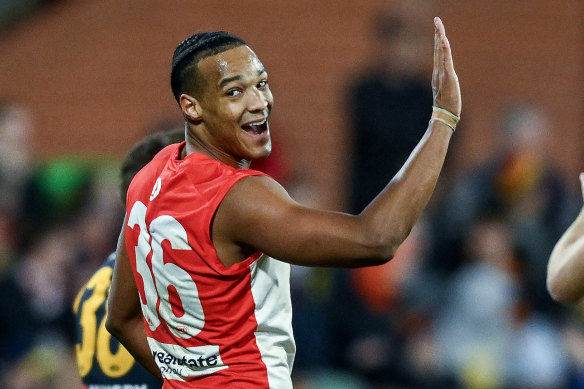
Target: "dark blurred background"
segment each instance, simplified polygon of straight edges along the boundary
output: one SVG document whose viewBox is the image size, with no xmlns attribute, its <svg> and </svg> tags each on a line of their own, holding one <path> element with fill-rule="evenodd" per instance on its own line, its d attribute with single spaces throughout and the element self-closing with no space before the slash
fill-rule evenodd
<svg viewBox="0 0 584 389">
<path fill-rule="evenodd" d="M 553 304 L 545 292 L 545 267 L 554 242 L 575 217 L 583 202 L 576 175 L 582 170 L 584 100 L 584 3 L 579 0 L 539 0 L 281 1 L 46 1 L 4 0 L 0 4 L 0 292 L 0 388 L 79 388 L 73 352 L 71 307 L 77 291 L 115 245 L 123 213 L 117 193 L 119 161 L 131 146 L 148 133 L 180 127 L 183 120 L 170 91 L 169 74 L 172 51 L 183 38 L 202 30 L 227 30 L 243 37 L 267 67 L 275 100 L 271 127 L 276 150 L 260 167 L 282 182 L 299 202 L 329 209 L 359 212 L 394 174 L 425 129 L 430 112 L 433 29 L 432 16 L 440 16 L 445 23 L 463 93 L 463 114 L 436 192 L 422 219 L 393 262 L 381 267 L 361 270 L 293 269 L 294 327 L 299 348 L 294 373 L 297 388 L 584 388 L 584 331 L 578 310 Z"/>
</svg>

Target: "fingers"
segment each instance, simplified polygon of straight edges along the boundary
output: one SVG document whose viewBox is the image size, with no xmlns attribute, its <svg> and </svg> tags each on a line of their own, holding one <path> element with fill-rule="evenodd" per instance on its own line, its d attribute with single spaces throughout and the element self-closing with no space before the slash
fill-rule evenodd
<svg viewBox="0 0 584 389">
<path fill-rule="evenodd" d="M 434 104 L 440 107 L 448 110 L 458 116 L 460 116 L 461 109 L 460 88 L 454 67 L 449 40 L 446 36 L 444 25 L 439 17 L 434 17 L 434 67 L 432 77 L 432 87 L 434 98 Z"/>
<path fill-rule="evenodd" d="M 442 100 L 444 76 L 444 51 L 443 49 L 444 45 L 443 40 L 444 36 L 443 32 L 444 30 L 442 22 L 440 18 L 436 17 L 434 19 L 434 53 L 433 76 L 432 83 L 435 105 L 440 106 Z"/>
<path fill-rule="evenodd" d="M 439 63 L 440 38 L 438 29 L 436 25 L 436 21 L 435 20 L 434 39 L 434 47 L 433 60 L 434 58 L 433 64 L 434 68 L 433 77 L 437 77 L 437 71 Z"/>
<path fill-rule="evenodd" d="M 444 45 L 443 41 L 445 36 L 444 29 L 441 19 L 437 17 L 434 18 L 435 34 L 434 61 L 435 68 L 439 70 L 439 73 L 443 71 L 443 64 L 444 64 L 443 60 L 444 56 L 443 49 Z"/>
<path fill-rule="evenodd" d="M 435 101 L 440 99 L 439 95 L 440 93 L 440 76 L 441 72 L 440 67 L 441 67 L 440 60 L 440 46 L 441 48 L 440 39 L 439 30 L 438 30 L 436 18 L 434 20 L 435 27 L 434 30 L 434 41 L 433 62 L 432 85 L 433 95 Z"/>
<path fill-rule="evenodd" d="M 449 41 L 446 35 L 444 25 L 439 17 L 435 17 L 434 21 L 437 39 L 439 43 L 439 47 L 435 47 L 439 50 L 440 66 L 441 64 L 440 70 L 442 71 L 446 70 L 449 71 L 454 69 Z"/>
<path fill-rule="evenodd" d="M 445 32 L 444 26 L 440 18 L 439 17 L 435 17 L 434 20 L 435 30 L 436 28 L 437 33 L 440 38 L 445 38 L 446 35 Z"/>
</svg>

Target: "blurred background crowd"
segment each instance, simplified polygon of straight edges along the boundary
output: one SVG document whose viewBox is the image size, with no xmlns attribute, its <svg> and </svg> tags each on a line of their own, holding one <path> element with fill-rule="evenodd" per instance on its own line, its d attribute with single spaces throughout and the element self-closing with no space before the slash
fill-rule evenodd
<svg viewBox="0 0 584 389">
<path fill-rule="evenodd" d="M 316 10 L 350 29 L 359 29 L 367 48 L 353 40 L 349 48 L 358 52 L 350 58 L 342 53 L 344 31 L 312 25 L 310 2 L 267 5 L 259 1 L 217 5 L 177 3 L 169 13 L 155 12 L 164 21 L 151 22 L 144 4 L 118 5 L 105 1 L 0 1 L 0 68 L 5 70 L 0 91 L 0 383 L 1 389 L 80 388 L 75 361 L 73 300 L 90 275 L 114 249 L 123 216 L 118 190 L 120 160 L 133 144 L 147 134 L 179 128 L 182 118 L 173 103 L 167 80 L 171 52 L 181 39 L 200 29 L 231 29 L 245 38 L 269 67 L 276 102 L 272 126 L 274 155 L 254 167 L 276 177 L 300 203 L 358 213 L 398 170 L 425 130 L 431 110 L 431 15 L 443 13 L 463 91 L 463 114 L 435 194 L 420 221 L 392 261 L 380 267 L 358 269 L 292 268 L 293 323 L 298 350 L 294 370 L 295 388 L 402 389 L 411 388 L 478 389 L 525 389 L 584 388 L 584 312 L 552 302 L 545 289 L 546 264 L 553 245 L 583 206 L 576 175 L 582 165 L 581 130 L 584 122 L 582 93 L 570 95 L 584 79 L 584 6 L 577 0 L 562 0 L 565 13 L 547 14 L 543 1 L 492 2 L 420 1 L 378 1 L 363 7 L 360 23 L 350 21 L 361 2 L 339 5 L 329 0 Z M 561 47 L 576 43 L 580 54 L 558 60 L 571 63 L 560 69 L 544 52 L 518 60 L 536 87 L 509 93 L 501 86 L 526 76 L 505 76 L 505 55 L 534 45 L 528 41 L 509 43 L 489 67 L 470 69 L 481 49 L 492 54 L 492 45 L 501 45 L 496 32 L 505 23 L 487 15 L 505 15 L 506 9 L 524 26 L 534 20 L 562 18 L 570 41 L 554 43 Z M 308 49 L 324 66 L 313 68 L 295 58 L 277 61 L 279 40 L 268 36 L 289 14 L 313 27 L 310 46 L 292 34 L 287 49 L 304 55 Z M 154 33 L 145 34 L 146 47 L 162 48 L 155 59 L 135 52 L 130 40 L 122 40 L 120 58 L 114 58 L 114 30 L 127 37 L 134 31 L 116 24 L 119 19 Z M 51 56 L 38 48 L 52 40 L 61 42 L 57 56 L 77 66 L 78 75 L 68 76 L 47 66 Z M 198 24 L 178 19 L 179 11 L 196 14 L 197 9 L 214 17 Z M 89 37 L 72 28 L 84 24 L 93 32 L 101 27 L 111 40 Z M 104 78 L 85 85 L 87 73 L 95 72 L 106 62 L 110 67 Z M 85 63 L 75 53 L 78 46 L 95 45 Z M 309 86 L 303 72 L 328 77 L 323 82 Z M 318 46 L 318 34 L 338 36 Z M 86 15 L 78 24 L 68 21 L 73 13 Z M 153 1 L 149 7 L 170 8 L 164 1 Z M 141 74 L 152 59 L 156 72 Z M 67 79 L 71 97 L 58 88 Z M 476 39 L 460 45 L 469 30 Z M 170 26 L 175 26 L 171 37 L 160 38 Z M 468 19 L 482 13 L 481 26 Z M 30 32 L 37 25 L 54 27 L 36 32 Z M 243 7 L 247 10 L 243 21 L 236 16 Z M 141 88 L 138 94 L 128 95 L 128 89 Z M 38 91 L 39 84 L 54 89 Z"/>
</svg>

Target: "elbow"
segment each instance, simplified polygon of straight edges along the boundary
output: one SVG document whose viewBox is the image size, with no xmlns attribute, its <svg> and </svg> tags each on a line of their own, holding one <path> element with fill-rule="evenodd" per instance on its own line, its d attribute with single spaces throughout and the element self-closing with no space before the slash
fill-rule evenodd
<svg viewBox="0 0 584 389">
<path fill-rule="evenodd" d="M 363 229 L 362 239 L 364 239 L 368 248 L 376 257 L 380 258 L 381 264 L 390 261 L 395 255 L 397 250 L 410 234 L 413 228 L 415 223 L 409 223 L 402 218 L 392 217 L 390 222 L 386 217 L 378 218 L 370 219 L 367 224 L 367 228 Z"/>
<path fill-rule="evenodd" d="M 548 293 L 553 300 L 557 302 L 562 302 L 563 298 L 563 295 L 561 290 L 558 286 L 554 279 L 548 276 L 546 284 L 546 286 Z"/>
<path fill-rule="evenodd" d="M 567 304 L 572 302 L 572 299 L 568 296 L 570 295 L 566 294 L 564 290 L 560 287 L 555 286 L 548 283 L 547 288 L 549 294 L 552 299 L 556 302 L 563 304 Z"/>
<path fill-rule="evenodd" d="M 398 248 L 402 241 L 393 240 L 389 240 L 379 245 L 375 248 L 376 255 L 374 259 L 375 263 L 372 265 L 381 265 L 386 263 L 393 259 L 395 255 Z"/>
<path fill-rule="evenodd" d="M 369 256 L 365 258 L 361 258 L 358 262 L 352 262 L 348 267 L 362 267 L 379 266 L 385 264 L 390 261 L 393 257 L 393 255 L 376 255 L 374 256 Z"/>
<path fill-rule="evenodd" d="M 371 254 L 366 265 L 364 266 L 372 266 L 385 264 L 391 260 L 395 255 L 398 248 L 403 242 L 407 236 L 407 233 L 403 234 L 392 234 L 372 233 L 368 235 L 368 240 L 366 244 L 368 252 Z"/>
<path fill-rule="evenodd" d="M 116 334 L 119 332 L 119 328 L 116 324 L 115 321 L 112 321 L 109 315 L 108 315 L 106 319 L 105 326 L 106 330 L 115 337 L 117 338 Z"/>
<path fill-rule="evenodd" d="M 113 336 L 119 340 L 123 331 L 123 323 L 115 317 L 111 315 L 108 313 L 106 317 L 105 326 L 107 331 Z"/>
<path fill-rule="evenodd" d="M 559 277 L 555 276 L 556 277 L 548 275 L 546 284 L 547 290 L 551 298 L 555 301 L 562 304 L 569 304 L 577 302 L 580 298 L 579 294 L 570 288 L 569 287 L 569 283 L 561 280 Z"/>
</svg>

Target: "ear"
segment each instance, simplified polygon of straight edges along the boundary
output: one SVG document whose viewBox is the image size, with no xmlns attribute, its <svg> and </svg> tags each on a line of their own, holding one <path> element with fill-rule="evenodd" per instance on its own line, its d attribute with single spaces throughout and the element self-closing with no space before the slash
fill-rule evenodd
<svg viewBox="0 0 584 389">
<path fill-rule="evenodd" d="M 187 94 L 182 94 L 179 100 L 180 106 L 183 113 L 188 120 L 196 122 L 201 120 L 201 116 L 202 110 L 200 105 L 197 99 Z"/>
</svg>

